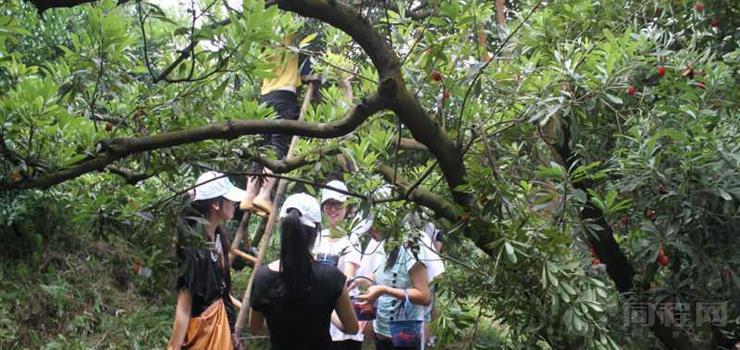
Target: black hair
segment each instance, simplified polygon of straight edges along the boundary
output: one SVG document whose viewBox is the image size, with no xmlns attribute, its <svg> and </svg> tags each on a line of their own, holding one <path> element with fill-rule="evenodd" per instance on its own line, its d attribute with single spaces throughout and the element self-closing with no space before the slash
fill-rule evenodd
<svg viewBox="0 0 740 350">
<path fill-rule="evenodd" d="M 203 229 L 203 220 L 208 220 L 209 209 L 211 208 L 213 203 L 218 203 L 220 208 L 226 199 L 223 197 L 217 197 L 215 198 L 193 201 L 191 204 L 191 211 L 194 210 L 199 214 L 200 218 L 186 218 L 187 222 L 191 229 L 201 229 L 204 239 L 208 240 Z M 222 248 L 222 255 L 219 264 L 223 269 L 223 277 L 228 289 L 226 292 L 230 292 L 231 281 L 230 278 L 229 253 L 231 248 L 231 242 L 227 236 L 226 231 L 223 225 L 218 225 L 214 233 L 215 237 L 220 237 L 220 241 Z"/>
<path fill-rule="evenodd" d="M 392 249 L 388 256 L 385 267 L 385 271 L 389 270 L 396 264 L 400 250 L 401 246 L 396 246 L 396 247 Z"/>
<path fill-rule="evenodd" d="M 280 270 L 280 276 L 289 297 L 301 297 L 308 291 L 313 274 L 311 266 L 313 258 L 311 253 L 311 249 L 316 237 L 318 231 L 317 227 L 312 227 L 305 225 L 301 222 L 301 213 L 295 209 L 288 209 L 288 215 L 282 219 L 280 230 L 281 235 L 280 258 L 281 265 Z"/>
</svg>

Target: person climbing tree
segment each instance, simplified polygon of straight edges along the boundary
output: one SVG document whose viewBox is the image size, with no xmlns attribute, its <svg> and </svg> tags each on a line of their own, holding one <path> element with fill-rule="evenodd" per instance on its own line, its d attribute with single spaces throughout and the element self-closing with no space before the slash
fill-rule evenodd
<svg viewBox="0 0 740 350">
<path fill-rule="evenodd" d="M 197 180 L 193 195 L 192 207 L 203 219 L 183 215 L 185 227 L 198 238 L 206 239 L 207 247 L 178 247 L 178 257 L 181 261 L 181 269 L 176 283 L 177 295 L 177 304 L 172 335 L 168 345 L 168 350 L 189 349 L 227 349 L 238 348 L 238 338 L 232 334 L 235 321 L 235 308 L 240 308 L 242 304 L 230 294 L 231 286 L 230 270 L 228 265 L 230 244 L 221 225 L 233 217 L 236 204 L 245 198 L 245 192 L 235 186 L 220 173 L 210 171 L 201 175 Z"/>
<path fill-rule="evenodd" d="M 329 265 L 335 266 L 344 273 L 347 278 L 353 278 L 361 262 L 361 248 L 359 242 L 354 239 L 355 235 L 348 235 L 346 228 L 342 226 L 347 216 L 348 209 L 346 205 L 347 195 L 324 187 L 321 192 L 321 208 L 329 227 L 321 232 L 318 243 L 314 247 L 313 252 L 315 259 Z M 332 338 L 332 349 L 361 349 L 363 338 L 362 330 L 356 334 L 345 334 L 332 324 L 329 330 Z M 342 181 L 334 180 L 329 182 L 326 186 L 346 191 L 347 187 Z M 360 328 L 364 328 L 365 322 L 360 322 Z"/>
<path fill-rule="evenodd" d="M 300 112 L 297 97 L 297 93 L 302 81 L 302 77 L 306 77 L 310 71 L 310 62 L 309 58 L 303 59 L 299 68 L 299 55 L 287 47 L 292 45 L 297 33 L 289 32 L 283 34 L 283 47 L 276 49 L 276 53 L 271 58 L 273 66 L 273 76 L 264 80 L 260 90 L 260 102 L 264 103 L 273 108 L 277 114 L 277 119 L 298 120 Z M 275 179 L 270 177 L 247 176 L 246 198 L 240 205 L 240 209 L 252 211 L 260 216 L 267 216 L 272 210 L 271 192 L 275 183 Z M 276 134 L 263 134 L 259 144 L 272 149 L 275 153 L 278 160 L 284 159 L 288 151 L 292 135 Z M 249 172 L 256 173 L 263 172 L 269 174 L 273 172 L 254 161 Z"/>
<path fill-rule="evenodd" d="M 358 325 L 345 284 L 347 278 L 336 267 L 324 264 L 313 259 L 311 255 L 311 249 L 320 230 L 321 212 L 318 203 L 314 197 L 304 193 L 290 195 L 286 200 L 280 212 L 280 259 L 257 269 L 250 298 L 250 308 L 249 328 L 254 333 L 260 333 L 269 329 L 272 350 L 284 349 L 299 350 L 329 349 L 331 345 L 331 337 L 329 333 L 329 322 L 333 323 L 340 330 L 348 334 L 358 333 Z"/>
</svg>

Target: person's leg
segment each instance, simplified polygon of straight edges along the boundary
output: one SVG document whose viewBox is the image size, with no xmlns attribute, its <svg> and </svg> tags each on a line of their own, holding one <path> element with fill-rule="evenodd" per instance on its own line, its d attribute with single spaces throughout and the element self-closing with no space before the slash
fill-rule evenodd
<svg viewBox="0 0 740 350">
<path fill-rule="evenodd" d="M 375 350 L 392 350 L 394 349 L 390 338 L 380 338 L 376 336 L 374 340 Z"/>
<path fill-rule="evenodd" d="M 258 176 L 247 176 L 246 179 L 247 184 L 246 187 L 246 196 L 244 200 L 240 203 L 240 209 L 244 210 L 248 210 L 253 212 L 257 215 L 261 216 L 265 216 L 267 212 L 259 208 L 254 206 L 254 200 L 261 188 L 263 184 Z M 247 170 L 251 173 L 258 173 L 263 171 L 261 165 L 255 163 Z"/>
<path fill-rule="evenodd" d="M 342 341 L 333 341 L 330 347 L 331 350 L 361 350 L 362 344 L 362 343 L 357 341 L 351 340 L 344 340 Z"/>
<path fill-rule="evenodd" d="M 271 106 L 277 113 L 277 120 L 297 120 L 299 116 L 299 110 L 296 93 L 288 91 L 275 91 L 261 97 L 261 100 Z M 274 149 L 279 160 L 284 159 L 287 154 L 292 137 L 292 135 L 274 134 L 270 135 L 269 145 Z M 255 205 L 264 209 L 272 207 L 271 197 L 271 193 L 275 183 L 275 178 L 266 178 L 257 196 L 254 201 Z M 266 173 L 273 174 L 269 169 L 265 169 Z"/>
<path fill-rule="evenodd" d="M 362 342 L 353 340 L 347 340 L 345 344 L 345 349 L 350 350 L 362 350 Z"/>
</svg>

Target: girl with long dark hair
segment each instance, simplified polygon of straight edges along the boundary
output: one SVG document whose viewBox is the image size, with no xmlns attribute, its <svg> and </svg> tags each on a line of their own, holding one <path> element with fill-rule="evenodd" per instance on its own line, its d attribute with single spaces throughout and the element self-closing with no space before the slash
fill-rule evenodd
<svg viewBox="0 0 740 350">
<path fill-rule="evenodd" d="M 197 186 L 194 190 L 192 207 L 195 211 L 194 216 L 185 217 L 187 228 L 206 242 L 205 246 L 178 247 L 178 257 L 181 261 L 181 268 L 177 280 L 177 304 L 172 336 L 168 344 L 168 349 L 178 350 L 182 348 L 195 349 L 231 349 L 239 342 L 233 334 L 236 310 L 241 304 L 230 294 L 231 284 L 228 259 L 229 241 L 220 226 L 233 217 L 236 204 L 245 198 L 245 192 L 237 188 L 222 174 L 215 172 L 206 172 L 197 179 Z"/>
<path fill-rule="evenodd" d="M 358 323 L 351 304 L 348 292 L 345 286 L 346 276 L 335 267 L 314 260 L 310 251 L 320 230 L 321 212 L 318 203 L 314 197 L 304 193 L 288 196 L 280 212 L 280 259 L 257 269 L 251 294 L 249 328 L 254 333 L 259 333 L 269 329 L 272 349 L 311 350 L 329 349 L 332 340 L 328 330 L 330 321 L 342 331 L 351 334 L 358 332 Z"/>
</svg>

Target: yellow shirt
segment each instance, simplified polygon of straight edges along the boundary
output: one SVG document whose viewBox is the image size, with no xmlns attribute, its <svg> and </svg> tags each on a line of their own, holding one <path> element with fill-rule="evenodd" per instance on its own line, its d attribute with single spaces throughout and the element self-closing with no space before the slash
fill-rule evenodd
<svg viewBox="0 0 740 350">
<path fill-rule="evenodd" d="M 286 48 L 281 48 L 277 54 L 272 59 L 275 65 L 273 69 L 274 76 L 270 78 L 266 78 L 263 82 L 260 94 L 263 95 L 278 90 L 286 90 L 295 91 L 301 85 L 301 81 L 298 68 L 298 54 Z M 285 35 L 283 42 L 284 45 L 292 45 L 292 35 Z"/>
</svg>

